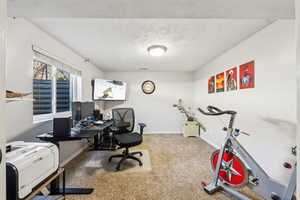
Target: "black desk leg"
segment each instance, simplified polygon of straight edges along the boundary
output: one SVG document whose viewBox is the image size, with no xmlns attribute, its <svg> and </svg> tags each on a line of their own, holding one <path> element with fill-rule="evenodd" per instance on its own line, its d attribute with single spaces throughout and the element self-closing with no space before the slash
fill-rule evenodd
<svg viewBox="0 0 300 200">
<path fill-rule="evenodd" d="M 94 137 L 94 150 L 97 150 L 98 148 L 99 143 L 98 145 L 98 143 L 99 137 L 97 133 Z"/>
<path fill-rule="evenodd" d="M 66 193 L 65 189 L 66 191 L 65 183 L 66 179 L 65 181 L 65 169 L 63 172 L 63 195 L 65 198 L 65 191 Z"/>
<path fill-rule="evenodd" d="M 81 195 L 90 194 L 95 190 L 92 188 L 66 188 L 65 185 L 65 170 L 63 173 L 63 188 L 60 188 L 60 180 L 58 176 L 50 185 L 50 190 L 51 194 L 55 195 L 56 194 L 74 195 Z M 60 151 L 60 147 L 59 142 L 55 142 L 57 143 L 54 143 L 58 148 Z"/>
<path fill-rule="evenodd" d="M 57 178 L 51 182 L 50 187 L 50 193 L 54 195 L 57 194 L 61 193 L 59 191 L 59 177 Z"/>
<path fill-rule="evenodd" d="M 60 188 L 59 182 L 59 178 L 56 179 L 52 182 L 50 186 L 50 190 L 51 194 L 55 195 L 59 194 L 66 195 L 85 195 L 90 194 L 95 190 L 92 188 L 66 188 L 65 183 L 65 172 L 63 172 L 63 188 Z"/>
<path fill-rule="evenodd" d="M 65 188 L 65 195 L 86 195 L 90 194 L 95 190 L 92 188 Z M 61 189 L 60 192 L 61 195 L 63 193 L 63 189 Z"/>
</svg>

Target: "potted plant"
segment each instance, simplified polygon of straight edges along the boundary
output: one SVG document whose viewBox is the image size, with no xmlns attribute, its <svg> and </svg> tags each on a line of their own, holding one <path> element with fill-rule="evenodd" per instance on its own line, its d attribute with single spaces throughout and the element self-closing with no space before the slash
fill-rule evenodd
<svg viewBox="0 0 300 200">
<path fill-rule="evenodd" d="M 176 107 L 181 113 L 185 114 L 186 117 L 188 122 L 196 122 L 196 124 L 199 128 L 199 134 L 201 129 L 205 132 L 206 130 L 205 126 L 195 117 L 195 113 L 192 112 L 190 107 L 187 108 L 187 109 L 183 106 L 182 101 L 182 99 L 179 99 L 178 102 L 178 104 L 174 104 L 173 107 Z"/>
</svg>

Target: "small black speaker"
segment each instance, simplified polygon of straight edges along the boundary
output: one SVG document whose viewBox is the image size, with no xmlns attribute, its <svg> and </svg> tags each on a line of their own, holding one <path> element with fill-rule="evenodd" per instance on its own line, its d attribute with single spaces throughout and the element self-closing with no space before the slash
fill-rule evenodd
<svg viewBox="0 0 300 200">
<path fill-rule="evenodd" d="M 53 123 L 53 136 L 56 137 L 63 137 L 70 136 L 71 132 L 72 125 L 72 121 L 71 117 L 67 117 L 69 118 L 54 118 Z"/>
</svg>

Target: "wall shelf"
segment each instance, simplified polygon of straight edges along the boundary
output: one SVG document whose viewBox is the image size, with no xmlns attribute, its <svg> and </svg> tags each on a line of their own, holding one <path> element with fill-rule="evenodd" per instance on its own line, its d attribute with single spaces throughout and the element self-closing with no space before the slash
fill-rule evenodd
<svg viewBox="0 0 300 200">
<path fill-rule="evenodd" d="M 34 99 L 32 98 L 24 98 L 18 97 L 20 98 L 5 98 L 6 102 L 7 103 L 17 101 L 34 101 Z"/>
</svg>

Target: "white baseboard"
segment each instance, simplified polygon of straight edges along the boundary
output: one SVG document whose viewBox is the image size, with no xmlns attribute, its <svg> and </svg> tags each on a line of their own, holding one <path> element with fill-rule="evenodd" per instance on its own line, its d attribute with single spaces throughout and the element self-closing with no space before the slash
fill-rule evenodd
<svg viewBox="0 0 300 200">
<path fill-rule="evenodd" d="M 216 149 L 219 149 L 219 146 L 209 140 L 205 138 L 200 136 L 200 138 L 210 145 Z"/>
<path fill-rule="evenodd" d="M 146 132 L 143 134 L 172 134 L 177 135 L 181 135 L 184 133 L 178 132 L 171 132 L 157 131 L 158 132 L 155 131 L 153 132 Z"/>
</svg>

